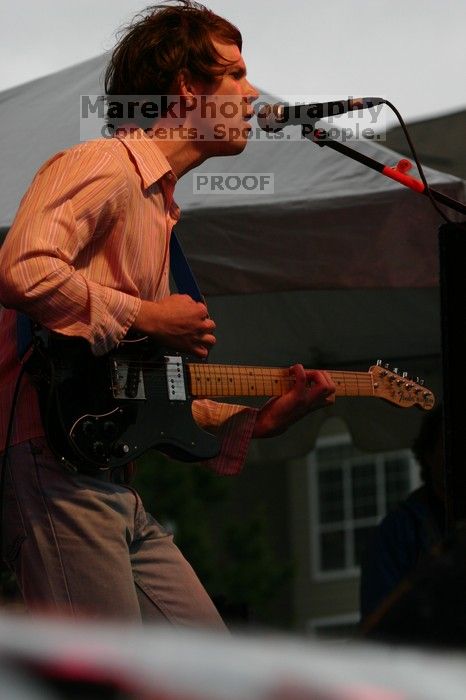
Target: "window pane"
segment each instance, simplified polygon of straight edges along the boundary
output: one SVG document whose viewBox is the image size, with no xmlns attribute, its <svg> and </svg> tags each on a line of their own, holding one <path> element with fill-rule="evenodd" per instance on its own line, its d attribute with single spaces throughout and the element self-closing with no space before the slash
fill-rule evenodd
<svg viewBox="0 0 466 700">
<path fill-rule="evenodd" d="M 375 530 L 375 527 L 362 527 L 354 529 L 354 565 L 359 566 L 364 556 L 366 550 L 372 538 L 373 534 Z"/>
<path fill-rule="evenodd" d="M 409 459 L 405 457 L 396 457 L 398 458 L 388 459 L 385 462 L 386 503 L 387 512 L 393 509 L 402 500 L 406 497 L 410 489 Z"/>
<path fill-rule="evenodd" d="M 341 522 L 344 518 L 343 495 L 343 476 L 342 469 L 328 469 L 326 470 L 320 470 L 318 476 L 318 493 L 319 503 L 320 523 Z"/>
<path fill-rule="evenodd" d="M 368 462 L 353 465 L 351 470 L 352 478 L 352 497 L 353 501 L 352 505 L 353 515 L 354 519 L 377 516 L 377 496 L 376 473 L 375 463 Z"/>
<path fill-rule="evenodd" d="M 334 532 L 322 533 L 320 538 L 321 552 L 321 570 L 326 571 L 345 568 L 345 535 L 344 531 L 336 531 Z"/>
</svg>

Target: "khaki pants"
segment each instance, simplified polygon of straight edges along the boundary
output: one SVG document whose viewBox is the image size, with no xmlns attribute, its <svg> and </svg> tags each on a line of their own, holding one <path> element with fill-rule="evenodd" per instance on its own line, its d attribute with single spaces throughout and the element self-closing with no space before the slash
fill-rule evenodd
<svg viewBox="0 0 466 700">
<path fill-rule="evenodd" d="M 75 616 L 117 618 L 138 621 L 142 620 L 163 621 L 179 625 L 201 625 L 225 629 L 222 620 L 191 567 L 174 544 L 172 535 L 168 533 L 145 511 L 139 495 L 132 488 L 114 482 L 111 473 L 104 472 L 96 477 L 72 472 L 63 467 L 49 450 L 44 438 L 37 438 L 9 448 L 6 470 L 3 519 L 3 554 L 6 562 L 16 575 L 27 607 L 32 611 L 53 611 Z"/>
</svg>

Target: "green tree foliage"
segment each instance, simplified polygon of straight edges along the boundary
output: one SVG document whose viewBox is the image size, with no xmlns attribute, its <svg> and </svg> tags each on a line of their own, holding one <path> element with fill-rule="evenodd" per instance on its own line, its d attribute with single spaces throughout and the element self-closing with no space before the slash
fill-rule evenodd
<svg viewBox="0 0 466 700">
<path fill-rule="evenodd" d="M 223 583 L 226 599 L 237 604 L 247 602 L 255 612 L 263 619 L 266 615 L 277 594 L 288 581 L 292 572 L 291 565 L 281 562 L 277 557 L 271 545 L 267 530 L 267 516 L 264 504 L 259 504 L 255 512 L 248 517 L 241 523 L 234 525 L 230 524 L 225 527 L 223 540 L 226 552 L 226 560 L 223 575 Z"/>
<path fill-rule="evenodd" d="M 177 544 L 197 573 L 210 595 L 228 610 L 248 609 L 254 618 L 257 614 L 263 621 L 269 607 L 291 577 L 291 565 L 277 558 L 268 531 L 265 503 L 257 503 L 253 512 L 234 513 L 231 508 L 232 479 L 215 475 L 203 466 L 175 462 L 155 452 L 150 452 L 138 462 L 138 471 L 134 485 L 139 491 L 147 508 L 161 524 L 173 530 Z"/>
</svg>

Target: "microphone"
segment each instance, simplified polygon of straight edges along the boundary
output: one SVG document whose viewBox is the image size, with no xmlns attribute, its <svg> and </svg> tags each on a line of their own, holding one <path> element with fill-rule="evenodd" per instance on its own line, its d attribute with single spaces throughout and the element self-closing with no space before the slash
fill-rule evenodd
<svg viewBox="0 0 466 700">
<path fill-rule="evenodd" d="M 353 98 L 346 100 L 340 100 L 321 103 L 289 105 L 285 103 L 267 104 L 262 104 L 257 115 L 257 119 L 260 129 L 277 132 L 290 125 L 308 125 L 326 117 L 337 116 L 352 111 L 362 109 L 369 109 L 377 105 L 385 103 L 385 99 L 378 97 L 364 97 L 362 98 Z"/>
</svg>

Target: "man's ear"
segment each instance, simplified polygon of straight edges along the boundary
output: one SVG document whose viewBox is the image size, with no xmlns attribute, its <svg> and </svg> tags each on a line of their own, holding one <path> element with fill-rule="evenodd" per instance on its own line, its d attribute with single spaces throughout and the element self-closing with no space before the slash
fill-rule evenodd
<svg viewBox="0 0 466 700">
<path fill-rule="evenodd" d="M 172 94 L 179 96 L 180 105 L 184 105 L 183 109 L 191 109 L 195 102 L 195 97 L 193 94 L 191 87 L 189 83 L 189 76 L 185 72 L 181 72 L 179 77 L 174 87 L 174 93 Z"/>
<path fill-rule="evenodd" d="M 193 84 L 192 78 L 190 72 L 187 70 L 183 70 L 179 74 L 177 82 L 177 94 L 188 100 L 193 98 L 195 94 L 195 90 Z"/>
<path fill-rule="evenodd" d="M 205 94 L 205 85 L 199 80 L 195 80 L 187 69 L 183 69 L 178 76 L 177 85 L 178 94 L 187 100 L 194 100 L 199 95 Z"/>
</svg>

